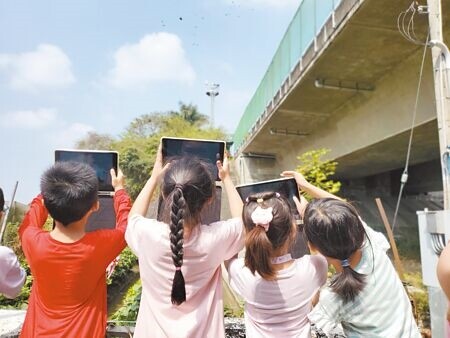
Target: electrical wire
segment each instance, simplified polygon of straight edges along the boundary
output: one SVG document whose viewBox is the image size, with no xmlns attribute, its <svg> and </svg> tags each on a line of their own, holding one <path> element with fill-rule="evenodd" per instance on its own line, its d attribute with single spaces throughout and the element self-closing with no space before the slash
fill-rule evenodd
<svg viewBox="0 0 450 338">
<path fill-rule="evenodd" d="M 415 102 L 413 112 L 412 122 L 407 151 L 405 163 L 404 170 L 402 174 L 400 182 L 401 182 L 400 188 L 398 196 L 392 224 L 392 232 L 394 232 L 398 215 L 401 200 L 403 193 L 404 187 L 408 179 L 408 170 L 413 139 L 418 105 L 419 97 L 423 75 L 424 64 L 425 62 L 426 53 L 428 46 L 429 36 L 429 32 L 424 46 L 421 65 L 420 70 Z"/>
<path fill-rule="evenodd" d="M 425 45 L 427 42 L 420 41 L 417 36 L 415 30 L 414 25 L 414 21 L 415 15 L 419 13 L 419 6 L 417 1 L 412 1 L 408 8 L 400 13 L 397 18 L 397 28 L 401 35 L 407 40 L 412 43 L 419 45 Z"/>
</svg>

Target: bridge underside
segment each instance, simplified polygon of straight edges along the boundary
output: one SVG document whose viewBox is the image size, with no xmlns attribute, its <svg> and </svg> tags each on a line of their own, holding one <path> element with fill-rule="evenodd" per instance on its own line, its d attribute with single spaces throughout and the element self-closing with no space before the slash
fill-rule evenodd
<svg viewBox="0 0 450 338">
<path fill-rule="evenodd" d="M 298 74 L 292 74 L 292 84 L 256 130 L 238 150 L 241 155 L 267 154 L 275 157 L 272 167 L 274 175 L 280 170 L 295 167 L 297 155 L 309 150 L 325 147 L 331 149 L 329 156 L 339 161 L 338 178 L 364 177 L 402 167 L 405 159 L 424 46 L 414 44 L 404 39 L 397 29 L 397 16 L 410 5 L 411 0 L 365 0 L 341 25 L 336 31 L 329 43 L 318 38 L 318 50 L 303 57 L 312 58 L 306 68 Z M 435 107 L 431 54 L 428 49 L 426 56 L 411 157 L 411 164 L 423 163 L 439 158 L 439 146 Z M 428 22 L 427 15 L 416 15 L 413 24 L 419 40 L 426 41 Z M 450 27 L 450 5 L 443 2 L 444 27 Z M 245 176 L 246 181 L 268 178 L 267 174 L 259 177 L 250 169 Z M 371 90 L 339 90 L 338 87 L 348 87 Z M 450 30 L 446 30 L 446 41 L 450 36 Z"/>
</svg>

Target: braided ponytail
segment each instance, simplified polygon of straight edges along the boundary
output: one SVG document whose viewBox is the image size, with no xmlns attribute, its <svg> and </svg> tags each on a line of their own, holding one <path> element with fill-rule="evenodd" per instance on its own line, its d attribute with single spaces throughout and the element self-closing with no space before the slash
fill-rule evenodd
<svg viewBox="0 0 450 338">
<path fill-rule="evenodd" d="M 161 220 L 170 226 L 170 234 L 169 238 L 173 264 L 175 267 L 175 272 L 172 283 L 171 300 L 172 304 L 179 305 L 186 301 L 186 293 L 185 280 L 181 268 L 183 265 L 184 251 L 183 253 L 184 235 L 184 226 L 188 226 L 190 231 L 199 224 L 201 210 L 212 197 L 215 191 L 215 182 L 209 170 L 207 164 L 195 157 L 191 156 L 170 159 L 170 166 L 165 173 L 161 187 L 161 193 L 164 203 L 162 210 Z"/>
<path fill-rule="evenodd" d="M 184 240 L 183 237 L 184 233 L 183 222 L 184 224 L 183 218 L 186 206 L 186 202 L 184 198 L 182 188 L 178 186 L 174 188 L 170 217 L 170 241 L 173 263 L 176 268 L 173 281 L 171 296 L 172 304 L 181 305 L 186 299 L 185 281 L 180 267 L 183 265 L 183 244 Z"/>
</svg>

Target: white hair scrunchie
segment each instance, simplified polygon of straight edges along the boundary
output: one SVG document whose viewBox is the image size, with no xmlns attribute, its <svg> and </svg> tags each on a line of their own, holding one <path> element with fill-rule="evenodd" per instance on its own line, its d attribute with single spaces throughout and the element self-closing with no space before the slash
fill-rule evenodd
<svg viewBox="0 0 450 338">
<path fill-rule="evenodd" d="M 268 231 L 271 220 L 272 222 L 273 216 L 272 212 L 273 208 L 272 207 L 266 208 L 262 208 L 259 206 L 251 213 L 251 218 L 253 222 L 256 226 L 260 226 L 263 227 L 266 232 Z"/>
</svg>

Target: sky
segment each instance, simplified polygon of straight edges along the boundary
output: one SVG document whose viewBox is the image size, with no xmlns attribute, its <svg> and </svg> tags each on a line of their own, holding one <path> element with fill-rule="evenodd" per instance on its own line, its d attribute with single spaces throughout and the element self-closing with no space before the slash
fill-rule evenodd
<svg viewBox="0 0 450 338">
<path fill-rule="evenodd" d="M 209 114 L 210 100 L 205 94 L 205 81 L 220 83 L 220 92 L 215 104 L 215 124 L 232 133 L 265 72 L 285 31 L 301 0 L 121 0 L 12 1 L 0 0 L 0 139 L 2 146 L 2 159 L 0 167 L 0 184 L 9 200 L 15 181 L 19 181 L 16 199 L 27 204 L 39 191 L 39 179 L 43 171 L 54 162 L 54 149 L 70 148 L 89 131 L 119 135 L 133 118 L 147 113 L 177 109 L 179 101 L 196 104 L 202 113 Z"/>
</svg>

